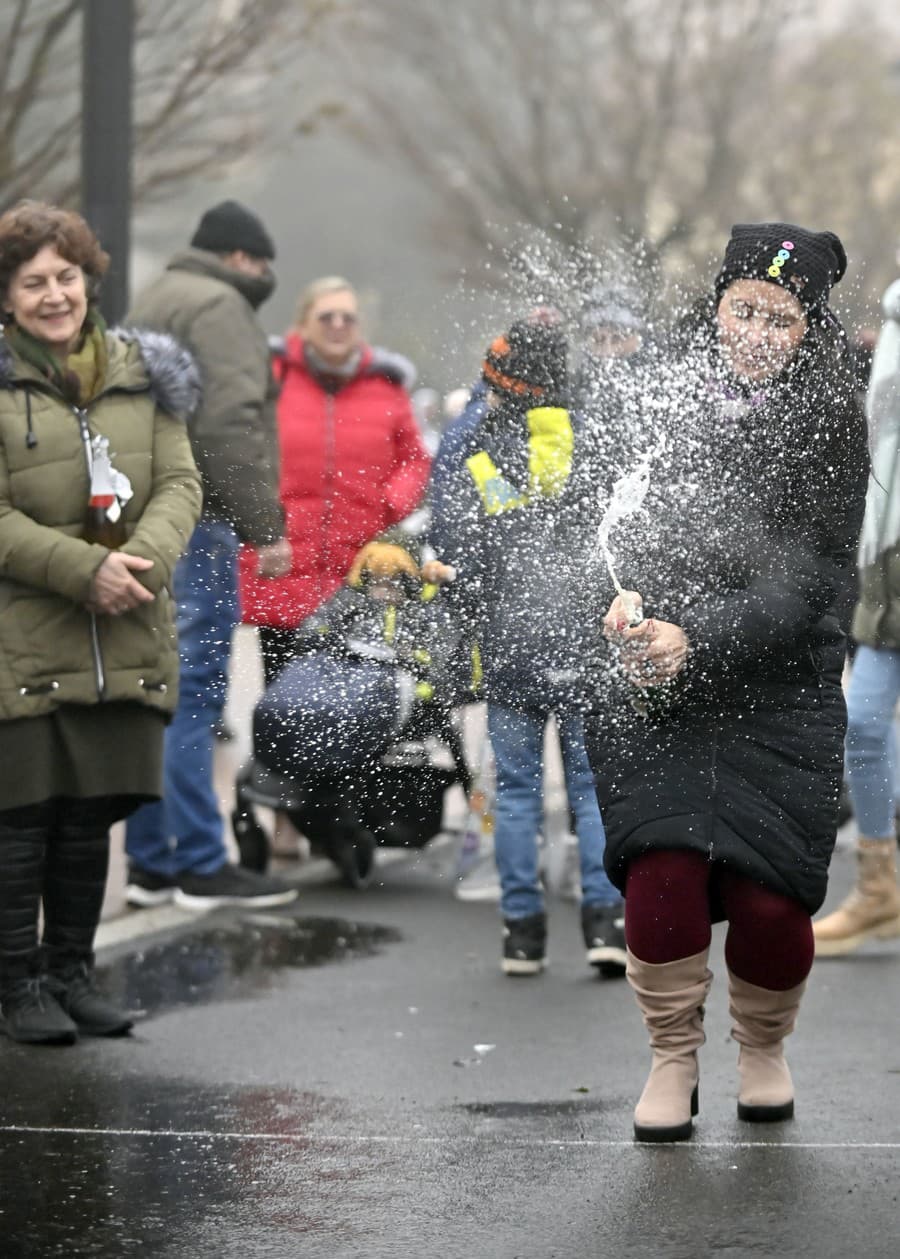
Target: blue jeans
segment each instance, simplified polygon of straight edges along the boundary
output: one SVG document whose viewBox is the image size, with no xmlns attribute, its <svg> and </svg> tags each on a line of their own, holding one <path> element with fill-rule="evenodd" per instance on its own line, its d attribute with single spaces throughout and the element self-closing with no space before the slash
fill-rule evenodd
<svg viewBox="0 0 900 1259">
<path fill-rule="evenodd" d="M 846 767 L 851 801 L 860 833 L 866 837 L 893 841 L 897 760 L 894 715 L 900 692 L 900 651 L 859 646 L 855 654 L 847 697 L 848 723 L 846 742 Z"/>
<path fill-rule="evenodd" d="M 218 871 L 227 860 L 223 823 L 213 783 L 214 728 L 224 709 L 232 634 L 239 618 L 236 567 L 238 542 L 233 530 L 225 522 L 201 520 L 175 570 L 174 585 L 180 664 L 178 707 L 165 735 L 164 800 L 141 807 L 127 822 L 125 851 L 133 865 L 171 879 L 183 873 L 206 875 Z"/>
<path fill-rule="evenodd" d="M 543 821 L 543 737 L 548 714 L 515 710 L 488 703 L 488 729 L 496 767 L 495 832 L 495 857 L 501 884 L 501 911 L 504 918 L 522 918 L 544 911 L 543 896 L 539 880 L 538 837 Z M 586 754 L 582 719 L 578 716 L 558 716 L 558 722 L 566 786 L 578 840 L 583 901 L 584 905 L 618 905 L 622 896 L 610 882 L 604 870 L 605 835 L 591 770 Z"/>
</svg>

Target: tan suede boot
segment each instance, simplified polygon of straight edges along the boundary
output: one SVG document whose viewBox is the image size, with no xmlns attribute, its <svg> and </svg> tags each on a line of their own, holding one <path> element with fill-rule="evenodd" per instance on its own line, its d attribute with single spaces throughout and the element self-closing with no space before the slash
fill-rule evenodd
<svg viewBox="0 0 900 1259">
<path fill-rule="evenodd" d="M 729 1009 L 733 1019 L 732 1036 L 741 1046 L 738 1061 L 740 1083 L 737 1112 L 740 1119 L 751 1122 L 773 1122 L 792 1118 L 794 1111 L 794 1092 L 792 1079 L 783 1051 L 783 1041 L 794 1029 L 805 982 L 786 991 L 767 990 L 748 983 L 729 971 Z"/>
<path fill-rule="evenodd" d="M 647 1027 L 653 1055 L 650 1073 L 634 1114 L 635 1140 L 647 1142 L 672 1142 L 688 1139 L 692 1131 L 692 1118 L 698 1111 L 698 1069 L 697 1051 L 705 1040 L 703 1028 L 703 1005 L 713 977 L 707 967 L 708 949 L 695 955 L 666 964 L 647 964 L 628 951 L 626 973 Z"/>
<path fill-rule="evenodd" d="M 893 838 L 889 841 L 860 838 L 857 845 L 858 874 L 855 888 L 837 909 L 813 925 L 816 957 L 844 956 L 858 949 L 867 939 L 900 936 L 900 891 L 898 887 L 895 860 L 896 844 Z"/>
</svg>

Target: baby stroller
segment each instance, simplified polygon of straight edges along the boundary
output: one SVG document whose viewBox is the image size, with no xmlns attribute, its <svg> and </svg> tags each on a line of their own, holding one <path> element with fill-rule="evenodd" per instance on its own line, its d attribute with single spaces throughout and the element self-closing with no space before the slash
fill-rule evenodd
<svg viewBox="0 0 900 1259">
<path fill-rule="evenodd" d="M 421 848 L 441 830 L 445 792 L 456 782 L 468 793 L 471 781 L 451 708 L 460 692 L 450 684 L 462 644 L 438 591 L 405 575 L 388 580 L 364 580 L 358 588 L 345 586 L 298 629 L 295 655 L 259 701 L 253 714 L 253 759 L 239 774 L 232 823 L 243 866 L 263 872 L 271 858 L 269 840 L 253 809 L 260 805 L 285 812 L 295 827 L 308 838 L 313 852 L 333 860 L 347 886 L 364 889 L 374 878 L 377 848 Z"/>
</svg>

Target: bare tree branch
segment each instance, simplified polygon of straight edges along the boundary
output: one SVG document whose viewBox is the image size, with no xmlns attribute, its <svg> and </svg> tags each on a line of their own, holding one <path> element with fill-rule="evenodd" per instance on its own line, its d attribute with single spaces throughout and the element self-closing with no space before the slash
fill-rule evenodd
<svg viewBox="0 0 900 1259">
<path fill-rule="evenodd" d="M 288 64 L 300 64 L 332 14 L 352 0 L 196 0 L 189 6 L 181 0 L 136 0 L 134 126 L 135 195 L 138 199 L 167 194 L 209 169 L 221 173 L 232 163 L 267 151 L 272 131 L 266 94 L 274 76 Z M 0 208 L 26 194 L 69 203 L 77 199 L 80 116 L 80 0 L 17 0 L 0 15 Z M 310 96 L 297 95 L 294 121 L 306 131 L 327 115 Z"/>
<path fill-rule="evenodd" d="M 456 0 L 450 5 L 416 0 L 380 0 L 363 6 L 340 36 L 353 100 L 345 125 L 433 189 L 439 204 L 434 233 L 446 255 L 477 268 L 512 231 L 534 229 L 576 246 L 645 238 L 651 254 L 685 260 L 704 258 L 736 218 L 804 217 L 870 239 L 873 214 L 879 222 L 900 221 L 898 85 L 889 65 L 900 57 L 896 27 L 882 30 L 873 11 L 865 22 L 866 65 L 858 15 L 848 0 L 829 27 L 810 0 L 491 0 Z"/>
</svg>

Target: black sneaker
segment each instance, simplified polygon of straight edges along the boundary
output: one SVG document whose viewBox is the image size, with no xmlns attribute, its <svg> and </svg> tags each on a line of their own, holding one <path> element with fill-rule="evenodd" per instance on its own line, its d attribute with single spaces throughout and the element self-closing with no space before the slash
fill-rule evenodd
<svg viewBox="0 0 900 1259">
<path fill-rule="evenodd" d="M 99 1036 L 123 1036 L 133 1028 L 133 1021 L 128 1014 L 116 1006 L 97 989 L 92 968 L 84 962 L 79 962 L 47 976 L 47 987 L 53 993 L 61 1008 L 73 1021 L 80 1034 Z"/>
<path fill-rule="evenodd" d="M 226 864 L 211 875 L 181 874 L 174 895 L 174 903 L 181 908 L 196 911 L 204 911 L 224 906 L 234 905 L 258 908 L 281 906 L 292 902 L 297 896 L 297 890 L 280 879 L 264 875 L 240 866 Z"/>
<path fill-rule="evenodd" d="M 155 907 L 172 901 L 176 890 L 175 880 L 129 864 L 126 891 L 126 901 L 131 906 L 141 908 Z"/>
<path fill-rule="evenodd" d="M 70 1045 L 77 1041 L 77 1026 L 62 1008 L 42 977 L 33 976 L 19 981 L 5 988 L 2 997 L 2 1018 L 0 1022 L 0 1030 L 13 1040 L 23 1043 L 62 1044 Z"/>
<path fill-rule="evenodd" d="M 624 977 L 627 959 L 625 936 L 624 906 L 621 902 L 616 905 L 583 905 L 580 912 L 588 963 L 596 968 L 606 978 Z"/>
<path fill-rule="evenodd" d="M 546 964 L 546 917 L 543 912 L 523 918 L 504 920 L 502 970 L 509 975 L 530 975 L 540 973 Z"/>
</svg>

